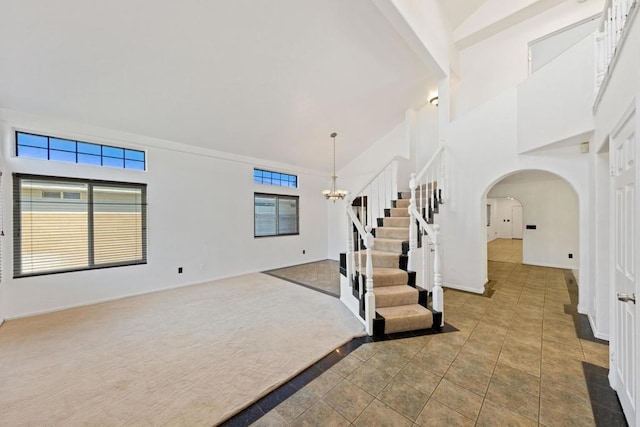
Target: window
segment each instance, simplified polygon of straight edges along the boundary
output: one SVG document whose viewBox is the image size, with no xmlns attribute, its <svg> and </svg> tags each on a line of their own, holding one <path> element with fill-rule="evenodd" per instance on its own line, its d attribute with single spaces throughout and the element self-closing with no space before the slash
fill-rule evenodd
<svg viewBox="0 0 640 427">
<path fill-rule="evenodd" d="M 296 175 L 292 175 L 270 171 L 263 170 L 259 169 L 254 169 L 254 183 L 261 184 L 273 185 L 292 188 L 296 188 L 298 187 Z"/>
<path fill-rule="evenodd" d="M 14 174 L 14 277 L 21 277 L 53 273 L 146 263 L 147 255 L 146 232 L 146 184 L 138 184 Z"/>
<path fill-rule="evenodd" d="M 145 170 L 145 152 L 136 150 L 64 139 L 20 132 L 16 132 L 16 156 L 24 157 L 94 165 L 139 170 Z"/>
<path fill-rule="evenodd" d="M 298 227 L 299 222 L 298 205 L 299 198 L 295 196 L 274 195 L 268 194 L 254 193 L 254 237 L 258 237 L 284 235 L 292 235 L 299 234 Z"/>
</svg>

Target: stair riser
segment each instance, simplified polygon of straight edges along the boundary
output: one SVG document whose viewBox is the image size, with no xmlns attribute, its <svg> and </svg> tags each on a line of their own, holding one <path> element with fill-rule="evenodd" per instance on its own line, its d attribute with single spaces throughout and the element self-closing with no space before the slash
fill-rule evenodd
<svg viewBox="0 0 640 427">
<path fill-rule="evenodd" d="M 391 229 L 382 227 L 376 229 L 376 237 L 382 238 L 395 239 L 405 241 L 409 241 L 409 228 L 403 229 Z"/>
<path fill-rule="evenodd" d="M 404 253 L 403 252 L 403 242 L 399 240 L 390 242 L 388 241 L 376 241 L 375 246 L 376 250 L 400 254 Z"/>
<path fill-rule="evenodd" d="M 376 308 L 389 307 L 393 306 L 414 304 L 418 303 L 419 297 L 417 292 L 413 293 L 409 293 L 398 295 L 376 295 Z"/>
<path fill-rule="evenodd" d="M 385 227 L 397 227 L 408 228 L 410 224 L 410 217 L 385 217 L 382 222 L 382 226 Z"/>
</svg>

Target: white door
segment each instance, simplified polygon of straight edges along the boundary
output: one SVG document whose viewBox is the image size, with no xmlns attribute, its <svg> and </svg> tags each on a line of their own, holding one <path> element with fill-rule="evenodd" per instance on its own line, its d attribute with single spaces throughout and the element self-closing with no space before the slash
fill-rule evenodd
<svg viewBox="0 0 640 427">
<path fill-rule="evenodd" d="M 512 214 L 511 218 L 512 226 L 512 239 L 523 239 L 523 213 L 522 206 L 512 206 Z"/>
<path fill-rule="evenodd" d="M 614 134 L 613 142 L 610 146 L 611 152 L 614 191 L 613 210 L 614 226 L 613 241 L 613 280 L 614 284 L 613 311 L 615 332 L 613 337 L 612 360 L 612 381 L 630 426 L 636 426 L 638 376 L 637 367 L 637 347 L 636 331 L 637 326 L 636 305 L 633 299 L 637 293 L 636 266 L 636 257 L 635 253 L 637 236 L 636 231 L 636 172 L 635 157 L 636 147 L 635 114 L 630 114 Z"/>
</svg>

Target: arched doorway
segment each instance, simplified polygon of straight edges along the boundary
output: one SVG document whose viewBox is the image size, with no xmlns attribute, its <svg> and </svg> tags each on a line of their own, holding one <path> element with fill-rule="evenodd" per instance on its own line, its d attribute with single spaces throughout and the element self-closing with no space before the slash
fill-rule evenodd
<svg viewBox="0 0 640 427">
<path fill-rule="evenodd" d="M 553 173 L 539 170 L 523 170 L 506 175 L 495 181 L 487 190 L 484 196 L 484 204 L 488 206 L 485 215 L 492 209 L 491 218 L 484 218 L 488 231 L 488 241 L 495 237 L 511 240 L 522 239 L 522 256 L 518 261 L 524 264 L 573 270 L 576 275 L 579 267 L 580 234 L 579 217 L 579 198 L 572 185 L 563 178 Z M 514 216 L 519 216 L 519 208 L 522 213 L 522 222 L 516 217 L 514 229 Z"/>
</svg>

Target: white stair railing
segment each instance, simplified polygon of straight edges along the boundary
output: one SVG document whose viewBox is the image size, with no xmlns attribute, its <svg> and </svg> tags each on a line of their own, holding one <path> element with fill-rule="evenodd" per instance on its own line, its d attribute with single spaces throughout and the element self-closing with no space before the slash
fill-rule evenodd
<svg viewBox="0 0 640 427">
<path fill-rule="evenodd" d="M 384 217 L 384 209 L 391 205 L 391 201 L 397 197 L 398 189 L 397 180 L 399 163 L 404 159 L 397 156 L 390 161 L 370 180 L 358 192 L 350 194 L 347 204 L 347 276 L 351 287 L 357 283 L 359 302 L 364 305 L 364 319 L 368 335 L 373 335 L 373 320 L 375 316 L 375 296 L 373 292 L 373 263 L 371 258 L 374 241 L 372 230 L 377 219 Z M 366 280 L 363 284 L 363 270 Z"/>
<path fill-rule="evenodd" d="M 442 144 L 418 175 L 412 173 L 409 185 L 411 192 L 411 198 L 409 208 L 409 213 L 411 217 L 410 226 L 409 257 L 409 270 L 418 271 L 418 247 L 420 238 L 422 244 L 421 271 L 422 288 L 429 290 L 432 294 L 433 301 L 432 306 L 434 310 L 443 313 L 441 326 L 444 325 L 444 308 L 441 267 L 442 263 L 442 256 L 439 236 L 440 232 L 440 226 L 434 223 L 435 217 L 446 198 L 446 184 L 444 147 Z M 431 249 L 434 253 L 433 264 L 427 261 L 430 256 Z M 429 284 L 428 275 L 433 276 L 433 284 Z M 428 238 L 429 242 L 425 241 L 425 233 Z"/>
<path fill-rule="evenodd" d="M 595 41 L 596 59 L 595 63 L 596 69 L 596 75 L 595 90 L 597 94 L 604 81 L 615 53 L 627 24 L 627 19 L 635 7 L 637 7 L 637 0 L 606 0 L 601 22 L 596 32 Z"/>
<path fill-rule="evenodd" d="M 351 207 L 351 202 L 347 208 L 348 226 L 348 236 L 354 236 L 354 231 L 358 238 L 355 246 L 353 245 L 352 237 L 348 237 L 347 266 L 347 274 L 351 287 L 357 279 L 359 284 L 359 300 L 364 303 L 365 312 L 364 317 L 367 334 L 373 335 L 373 320 L 375 316 L 375 296 L 373 293 L 373 269 L 372 252 L 374 244 L 374 238 L 371 232 L 372 228 L 368 224 L 365 228 Z M 366 281 L 363 287 L 363 281 L 362 277 L 363 265 L 362 255 L 363 249 L 366 249 L 366 260 L 364 269 Z M 356 261 L 354 247 L 357 249 L 358 257 Z"/>
</svg>

